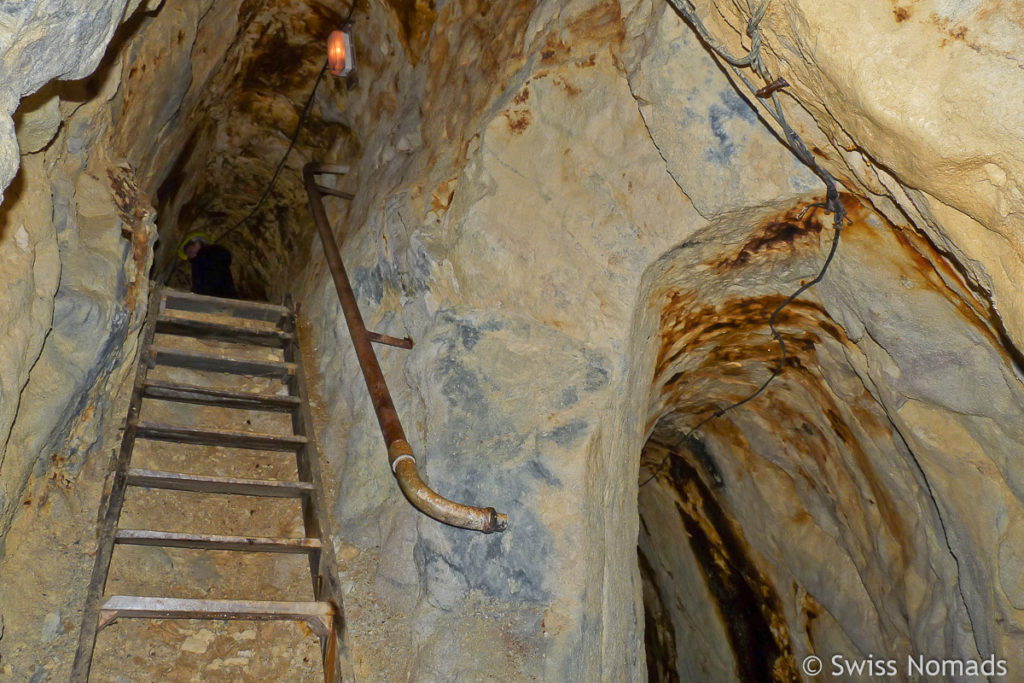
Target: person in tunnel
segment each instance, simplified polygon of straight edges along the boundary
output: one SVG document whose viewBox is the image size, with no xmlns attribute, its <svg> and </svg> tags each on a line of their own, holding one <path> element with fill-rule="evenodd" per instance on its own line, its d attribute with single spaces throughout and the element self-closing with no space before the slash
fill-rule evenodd
<svg viewBox="0 0 1024 683">
<path fill-rule="evenodd" d="M 230 268 L 232 257 L 230 251 L 221 245 L 211 242 L 204 234 L 192 233 L 185 238 L 182 243 L 181 252 L 191 265 L 191 292 L 198 294 L 229 298 L 238 298 Z"/>
</svg>

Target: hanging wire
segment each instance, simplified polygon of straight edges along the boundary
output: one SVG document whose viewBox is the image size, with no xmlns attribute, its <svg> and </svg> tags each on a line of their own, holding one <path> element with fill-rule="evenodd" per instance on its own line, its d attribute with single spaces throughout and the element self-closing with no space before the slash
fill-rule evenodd
<svg viewBox="0 0 1024 683">
<path fill-rule="evenodd" d="M 349 7 L 348 11 L 342 23 L 343 25 L 350 23 L 356 7 L 358 0 L 353 0 Z"/>
<path fill-rule="evenodd" d="M 317 88 L 329 64 L 325 62 L 318 75 L 305 104 L 290 140 L 288 147 L 277 166 L 269 182 L 256 203 L 250 212 L 212 241 L 216 244 L 242 226 L 255 215 L 271 192 L 291 152 L 296 144 L 303 125 L 311 110 Z"/>
<path fill-rule="evenodd" d="M 776 327 L 777 318 L 783 309 L 809 288 L 823 279 L 834 257 L 838 247 L 840 234 L 842 227 L 842 221 L 833 223 L 834 233 L 830 250 L 824 263 L 816 276 L 811 280 L 803 284 L 777 307 L 769 318 L 769 327 L 773 338 L 779 342 L 780 348 L 780 355 L 778 365 L 774 367 L 768 378 L 754 391 L 742 399 L 722 408 L 718 409 L 684 434 L 682 440 L 687 440 L 698 430 L 706 424 L 751 401 L 763 392 L 768 386 L 783 370 L 788 357 L 785 341 Z M 646 485 L 660 473 L 670 460 L 671 452 L 658 465 L 648 479 L 643 482 L 640 486 Z M 827 208 L 825 203 L 815 203 L 807 207 Z M 806 210 L 799 215 L 798 219 L 803 217 Z"/>
<path fill-rule="evenodd" d="M 811 208 L 820 208 L 833 216 L 833 239 L 827 258 L 816 276 L 802 285 L 776 308 L 768 319 L 771 335 L 780 345 L 779 363 L 764 382 L 754 391 L 743 398 L 715 411 L 685 433 L 681 440 L 687 440 L 704 425 L 749 402 L 761 394 L 784 369 L 787 358 L 786 343 L 776 327 L 778 317 L 782 310 L 808 289 L 823 279 L 835 255 L 846 216 L 833 176 L 820 167 L 799 136 L 786 121 L 778 96 L 776 87 L 764 89 L 770 91 L 771 105 L 765 102 L 765 108 L 781 128 L 789 146 L 796 156 L 812 170 L 826 184 L 826 198 L 824 202 L 811 204 L 800 213 L 799 219 Z M 739 68 L 749 67 L 768 83 L 773 84 L 774 80 L 761 56 L 762 37 L 759 26 L 767 11 L 770 0 L 764 0 L 755 8 L 752 0 L 747 0 L 747 9 L 751 12 L 745 33 L 751 40 L 751 47 L 744 57 L 735 57 L 728 53 L 722 44 L 712 37 L 697 15 L 695 6 L 688 0 L 668 0 L 700 37 L 713 53 L 729 64 L 732 70 L 756 99 L 759 91 Z M 671 459 L 670 451 L 654 469 L 652 473 L 640 486 L 644 486 L 659 475 Z"/>
<path fill-rule="evenodd" d="M 759 26 L 767 11 L 771 0 L 764 0 L 755 8 L 752 0 L 747 0 L 748 11 L 752 12 L 745 31 L 751 40 L 751 47 L 744 57 L 733 57 L 723 46 L 711 36 L 697 15 L 695 7 L 690 0 L 667 0 L 697 33 L 701 39 L 716 55 L 729 64 L 732 71 L 744 84 L 756 101 L 758 90 L 740 68 L 749 66 L 768 84 L 774 80 L 761 55 L 762 37 Z M 838 224 L 845 216 L 845 211 L 839 201 L 834 178 L 819 165 L 799 136 L 788 123 L 785 117 L 776 91 L 772 91 L 770 103 L 762 98 L 765 108 L 781 128 L 788 144 L 795 155 L 823 180 L 827 188 L 826 209 L 834 215 Z"/>
<path fill-rule="evenodd" d="M 272 190 L 289 156 L 296 144 L 301 130 L 311 110 L 316 91 L 328 67 L 328 63 L 326 61 L 317 76 L 315 83 L 308 97 L 290 140 L 288 148 L 278 164 L 269 182 L 253 208 L 249 213 L 213 240 L 216 244 L 243 225 L 255 215 Z M 342 22 L 342 26 L 351 24 L 358 0 L 353 0 Z"/>
</svg>

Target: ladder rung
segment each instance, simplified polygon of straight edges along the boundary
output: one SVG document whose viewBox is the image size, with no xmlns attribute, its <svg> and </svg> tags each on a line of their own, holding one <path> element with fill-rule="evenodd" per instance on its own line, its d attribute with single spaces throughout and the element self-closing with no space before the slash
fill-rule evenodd
<svg viewBox="0 0 1024 683">
<path fill-rule="evenodd" d="M 305 445 L 308 441 L 306 437 L 298 435 L 278 435 L 250 432 L 241 432 L 226 430 L 145 422 L 139 422 L 136 427 L 136 436 L 139 438 L 180 443 L 251 449 L 281 451 L 295 450 Z"/>
<path fill-rule="evenodd" d="M 307 482 L 254 479 L 244 479 L 194 475 L 132 468 L 127 471 L 127 484 L 143 487 L 209 493 L 272 497 L 297 498 L 312 492 L 313 483 Z"/>
<path fill-rule="evenodd" d="M 100 627 L 104 626 L 117 618 L 200 619 L 214 620 L 229 619 L 254 620 L 294 620 L 308 622 L 318 635 L 325 636 L 330 633 L 331 621 L 336 613 L 334 608 L 329 602 L 308 602 L 217 600 L 116 595 L 107 598 L 100 610 Z"/>
<path fill-rule="evenodd" d="M 144 397 L 162 400 L 230 408 L 288 412 L 299 406 L 300 400 L 298 396 L 265 394 L 249 392 L 241 392 L 154 380 L 147 380 L 144 387 Z"/>
<path fill-rule="evenodd" d="M 256 329 L 214 321 L 192 319 L 161 315 L 157 320 L 156 333 L 178 335 L 199 338 L 272 347 L 282 347 L 293 338 L 290 333 L 274 328 Z"/>
<path fill-rule="evenodd" d="M 171 349 L 154 345 L 150 349 L 150 356 L 153 362 L 160 365 L 216 372 L 266 377 L 282 377 L 295 374 L 295 364 L 290 362 L 250 360 L 226 357 L 217 354 Z"/>
<path fill-rule="evenodd" d="M 167 309 L 213 314 L 227 315 L 232 317 L 267 321 L 274 323 L 278 323 L 290 313 L 287 307 L 261 302 L 246 301 L 199 295 L 188 292 L 164 289 L 164 304 Z"/>
<path fill-rule="evenodd" d="M 193 534 L 147 530 L 119 529 L 116 534 L 115 541 L 122 544 L 198 549 L 285 553 L 307 553 L 319 551 L 322 545 L 319 538 L 278 538 Z"/>
</svg>

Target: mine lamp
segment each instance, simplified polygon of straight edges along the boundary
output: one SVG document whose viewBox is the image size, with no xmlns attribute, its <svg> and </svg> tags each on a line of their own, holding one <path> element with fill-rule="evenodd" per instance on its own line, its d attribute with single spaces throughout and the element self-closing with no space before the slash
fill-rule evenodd
<svg viewBox="0 0 1024 683">
<path fill-rule="evenodd" d="M 329 67 L 332 74 L 341 77 L 348 77 L 355 71 L 355 53 L 353 48 L 352 31 L 352 24 L 344 24 L 340 30 L 332 31 L 328 38 L 327 46 Z"/>
</svg>

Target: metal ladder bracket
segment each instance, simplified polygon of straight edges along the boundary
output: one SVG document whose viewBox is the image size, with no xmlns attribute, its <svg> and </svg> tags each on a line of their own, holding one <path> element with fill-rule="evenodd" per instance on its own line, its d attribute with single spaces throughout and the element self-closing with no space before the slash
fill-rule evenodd
<svg viewBox="0 0 1024 683">
<path fill-rule="evenodd" d="M 405 349 L 413 349 L 414 343 L 411 337 L 399 338 L 374 332 L 367 332 L 367 336 L 370 341 L 377 343 Z"/>
</svg>

